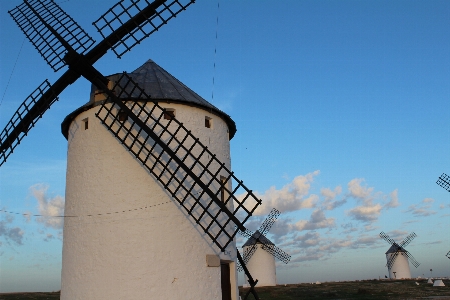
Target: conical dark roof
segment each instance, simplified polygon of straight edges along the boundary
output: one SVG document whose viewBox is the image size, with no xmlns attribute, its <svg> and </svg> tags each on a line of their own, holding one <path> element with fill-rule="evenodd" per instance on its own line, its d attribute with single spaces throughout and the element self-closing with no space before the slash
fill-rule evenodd
<svg viewBox="0 0 450 300">
<path fill-rule="evenodd" d="M 251 246 L 257 243 L 260 243 L 268 245 L 274 245 L 274 243 L 272 242 L 258 231 L 257 229 L 256 231 L 252 236 L 252 237 L 247 240 L 242 247 L 245 248 L 243 247 Z"/>
<path fill-rule="evenodd" d="M 385 254 L 394 253 L 398 251 L 401 252 L 407 252 L 404 248 L 394 244 L 391 245 L 391 246 Z"/>
<path fill-rule="evenodd" d="M 227 123 L 229 130 L 229 135 L 230 139 L 234 136 L 236 129 L 235 123 L 230 116 L 216 107 L 200 96 L 152 60 L 148 60 L 141 66 L 132 72 L 128 74 L 132 79 L 136 83 L 144 90 L 147 95 L 151 96 L 152 101 L 184 104 L 197 107 L 219 116 Z M 94 95 L 98 89 L 92 84 L 91 91 L 91 101 L 70 114 L 66 117 L 62 124 L 62 132 L 67 139 L 67 133 L 68 127 L 73 118 L 80 113 L 96 105 L 94 99 Z M 112 81 L 117 82 L 122 74 L 115 74 L 106 77 Z M 135 97 L 131 96 L 133 100 L 149 100 L 147 99 L 140 99 L 137 91 Z M 124 92 L 121 97 L 129 96 Z"/>
<path fill-rule="evenodd" d="M 204 99 L 169 73 L 164 69 L 151 60 L 148 61 L 131 73 L 129 73 L 133 80 L 150 95 L 152 99 L 159 100 L 175 102 L 176 101 L 199 105 L 208 108 L 219 111 L 220 110 Z"/>
</svg>

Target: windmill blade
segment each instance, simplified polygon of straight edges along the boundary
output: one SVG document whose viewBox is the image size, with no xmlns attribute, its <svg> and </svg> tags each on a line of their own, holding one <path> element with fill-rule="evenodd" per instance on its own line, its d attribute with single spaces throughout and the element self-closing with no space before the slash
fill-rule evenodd
<svg viewBox="0 0 450 300">
<path fill-rule="evenodd" d="M 405 250 L 404 254 L 405 252 L 405 254 L 408 258 L 411 263 L 417 268 L 420 264 L 409 252 Z"/>
<path fill-rule="evenodd" d="M 31 93 L 19 107 L 0 134 L 0 166 L 2 165 L 22 140 L 28 133 L 29 131 L 50 107 L 54 103 L 58 100 L 58 96 L 65 88 L 80 76 L 69 70 L 58 80 L 51 86 L 47 80 L 42 83 L 36 90 Z"/>
<path fill-rule="evenodd" d="M 9 12 L 12 17 L 48 64 L 56 71 L 69 63 L 69 70 L 37 100 L 38 96 L 32 96 L 36 91 L 31 96 L 31 104 L 28 97 L 19 108 L 1 133 L 0 156 L 0 167 L 24 137 L 23 133 L 27 133 L 50 106 L 56 101 L 57 97 L 66 87 L 74 82 L 82 75 L 94 84 L 100 80 L 107 85 L 107 79 L 91 66 L 110 49 L 111 45 L 123 38 L 157 12 L 156 8 L 165 2 L 159 0 L 149 4 L 146 8 L 126 22 L 84 56 L 82 54 L 88 50 L 94 42 L 72 18 L 68 15 L 52 0 L 24 0 L 24 3 Z M 157 28 L 159 28 L 191 3 L 189 3 L 165 19 Z M 162 11 L 170 11 L 173 3 L 160 11 L 159 16 L 165 15 Z M 121 13 L 130 16 L 128 11 Z M 139 1 L 132 0 L 136 6 Z M 114 15 L 113 8 L 109 12 Z M 107 28 L 112 28 L 110 23 Z M 80 51 L 81 55 L 76 52 Z"/>
<path fill-rule="evenodd" d="M 258 231 L 262 234 L 260 235 L 266 235 L 277 219 L 281 212 L 276 209 L 274 207 L 269 214 L 268 216 L 260 227 Z"/>
<path fill-rule="evenodd" d="M 406 247 L 417 235 L 413 232 L 407 236 L 399 245 L 401 247 Z"/>
<path fill-rule="evenodd" d="M 22 4 L 8 12 L 40 54 L 55 72 L 65 66 L 64 57 L 67 51 L 66 47 L 61 42 L 54 34 L 50 28 L 57 32 L 75 51 L 79 51 L 83 55 L 95 42 L 79 25 L 52 0 L 25 0 Z"/>
<path fill-rule="evenodd" d="M 76 70 L 78 65 L 91 66 L 112 48 L 119 58 L 137 44 L 157 30 L 188 7 L 195 0 L 173 0 L 167 5 L 167 0 L 157 0 L 151 3 L 146 0 L 128 0 L 129 4 L 124 4 L 125 0 L 120 1 L 97 20 L 94 25 L 104 38 L 103 40 L 84 56 L 83 55 L 95 42 L 81 27 L 52 0 L 24 0 L 24 3 L 9 12 L 12 17 L 48 64 L 56 71 L 68 64 L 66 53 L 71 54 L 73 66 Z"/>
<path fill-rule="evenodd" d="M 259 245 L 255 244 L 245 250 L 244 251 L 243 260 L 245 264 L 247 264 L 252 256 L 255 252 L 257 250 L 258 246 Z"/>
<path fill-rule="evenodd" d="M 387 262 L 387 266 L 390 270 L 392 267 L 392 266 L 394 263 L 397 257 L 400 252 L 398 251 L 397 251 L 393 254 L 392 254 Z"/>
<path fill-rule="evenodd" d="M 387 242 L 392 245 L 397 243 L 388 236 L 388 235 L 383 232 L 382 232 L 378 235 L 382 238 Z"/>
<path fill-rule="evenodd" d="M 291 257 L 291 256 L 279 248 L 272 244 L 263 244 L 262 247 L 264 250 L 273 255 L 273 256 L 286 264 L 290 261 Z"/>
<path fill-rule="evenodd" d="M 219 248 L 223 251 L 234 238 L 238 230 L 245 230 L 244 224 L 252 214 L 261 201 L 222 163 L 188 130 L 175 118 L 163 123 L 165 109 L 159 106 L 157 102 L 152 102 L 152 107 L 146 106 L 146 102 L 138 101 L 130 101 L 123 103 L 120 99 L 151 99 L 125 72 L 114 88 L 114 93 L 108 91 L 109 99 L 115 103 L 104 102 L 96 115 L 107 128 L 147 169 L 179 203 Z M 221 186 L 230 187 L 224 189 L 226 197 L 222 203 L 218 198 L 221 192 Z M 118 116 L 123 112 L 127 114 L 128 120 L 122 122 Z M 242 212 L 244 220 L 240 221 L 235 216 L 238 211 Z M 242 189 L 246 194 L 238 199 L 236 195 Z M 224 183 L 220 180 L 222 175 L 225 179 Z"/>
<path fill-rule="evenodd" d="M 254 241 L 255 244 L 257 241 L 254 237 L 253 238 L 254 232 L 251 231 L 247 229 L 243 231 L 239 231 L 240 234 L 245 237 L 249 239 L 255 240 Z M 253 244 L 253 241 L 252 242 Z"/>
<path fill-rule="evenodd" d="M 268 232 L 276 220 L 280 213 L 277 209 L 273 208 L 266 219 L 265 220 L 257 231 L 260 234 L 255 235 L 255 233 L 249 230 L 241 231 L 239 233 L 250 240 L 250 243 L 255 243 L 262 237 L 264 238 L 266 233 Z"/>
<path fill-rule="evenodd" d="M 445 189 L 450 192 L 450 176 L 446 175 L 448 174 L 443 173 L 439 178 L 437 182 L 436 182 L 437 184 Z"/>
<path fill-rule="evenodd" d="M 257 244 L 253 244 L 251 247 L 247 247 L 244 251 L 243 256 L 243 261 L 246 266 L 248 262 L 255 252 L 257 250 L 258 246 Z M 241 272 L 244 268 L 238 260 L 237 269 L 237 271 Z"/>
<path fill-rule="evenodd" d="M 4 163 L 9 156 L 21 141 L 27 134 L 31 127 L 33 127 L 37 121 L 48 108 L 53 103 L 59 99 L 52 93 L 49 93 L 51 86 L 49 82 L 46 79 L 40 86 L 31 93 L 19 107 L 0 134 L 0 166 Z M 40 110 L 40 114 L 36 116 L 29 113 L 36 105 L 37 99 L 42 99 L 44 94 L 49 95 L 48 100 L 49 104 L 47 106 Z M 28 118 L 30 120 L 24 120 L 24 118 Z"/>
<path fill-rule="evenodd" d="M 450 250 L 446 255 L 446 258 L 447 256 L 450 260 Z"/>
<path fill-rule="evenodd" d="M 259 298 L 254 288 L 258 282 L 258 279 L 254 280 L 252 276 L 248 270 L 243 260 L 239 251 L 235 251 L 237 252 L 237 260 L 240 265 L 241 265 L 244 272 L 247 277 L 250 287 L 249 291 L 248 291 L 244 297 L 244 300 L 246 300 L 250 293 L 253 295 L 255 300 L 259 300 Z"/>
<path fill-rule="evenodd" d="M 186 9 L 189 5 L 193 4 L 196 0 L 157 0 L 149 4 L 148 0 L 121 0 L 111 8 L 96 21 L 93 24 L 97 29 L 99 33 L 103 36 L 104 40 L 119 58 L 128 51 L 147 37 L 160 28 L 170 20 Z"/>
</svg>

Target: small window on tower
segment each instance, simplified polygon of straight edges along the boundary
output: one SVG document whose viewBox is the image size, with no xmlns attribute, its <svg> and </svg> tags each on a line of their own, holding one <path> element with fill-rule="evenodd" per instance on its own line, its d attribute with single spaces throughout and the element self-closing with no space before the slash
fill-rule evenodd
<svg viewBox="0 0 450 300">
<path fill-rule="evenodd" d="M 175 118 L 175 109 L 167 108 L 166 108 L 164 112 L 164 119 L 169 120 L 173 120 L 171 119 Z"/>
<path fill-rule="evenodd" d="M 205 119 L 205 127 L 208 128 L 212 128 L 212 118 L 206 116 Z"/>
<path fill-rule="evenodd" d="M 220 180 L 221 188 L 220 187 L 221 194 L 220 192 L 221 199 L 219 199 L 223 202 L 225 202 L 226 198 L 225 200 L 226 194 L 225 195 L 226 183 L 226 178 L 222 176 L 220 176 Z"/>
<path fill-rule="evenodd" d="M 88 128 L 88 118 L 83 119 L 82 121 L 84 124 L 84 130 L 87 130 Z"/>
<path fill-rule="evenodd" d="M 127 113 L 124 111 L 120 110 L 118 114 L 118 119 L 120 122 L 124 122 L 127 121 L 128 117 Z"/>
</svg>

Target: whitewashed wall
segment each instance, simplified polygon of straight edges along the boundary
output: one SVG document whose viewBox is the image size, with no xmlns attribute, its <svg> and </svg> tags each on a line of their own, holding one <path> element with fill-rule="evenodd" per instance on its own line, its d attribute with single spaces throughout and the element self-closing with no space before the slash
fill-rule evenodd
<svg viewBox="0 0 450 300">
<path fill-rule="evenodd" d="M 99 107 L 95 107 L 78 115 L 71 124 L 69 131 L 65 214 L 83 217 L 66 218 L 64 228 L 61 300 L 84 299 L 221 299 L 221 279 L 220 267 L 206 267 L 206 254 L 217 254 L 224 260 L 230 261 L 232 294 L 234 300 L 238 300 L 237 279 L 235 264 L 235 242 L 228 247 L 229 255 L 222 254 L 201 229 L 196 227 L 192 220 L 179 205 L 110 133 L 95 115 Z M 222 119 L 201 109 L 183 105 L 161 103 L 165 107 L 175 109 L 177 118 L 231 169 L 230 150 L 227 125 Z M 205 128 L 205 115 L 213 118 L 213 129 Z M 83 121 L 87 118 L 89 126 L 85 131 Z"/>
<path fill-rule="evenodd" d="M 409 264 L 409 262 L 406 256 L 402 255 L 400 252 L 397 256 L 391 269 L 389 269 L 389 275 L 390 279 L 406 279 L 411 278 L 411 274 Z M 389 253 L 385 255 L 388 262 L 389 258 L 395 253 Z M 394 275 L 393 271 L 397 273 Z"/>
<path fill-rule="evenodd" d="M 254 253 L 247 264 L 247 267 L 250 273 L 254 280 L 259 279 L 256 287 L 269 286 L 274 286 L 277 284 L 276 279 L 276 273 L 275 260 L 274 256 L 269 253 L 261 248 L 261 244 L 258 244 L 258 248 Z M 248 281 L 245 275 L 245 281 L 248 286 Z M 246 248 L 249 248 L 244 246 L 244 253 Z"/>
</svg>

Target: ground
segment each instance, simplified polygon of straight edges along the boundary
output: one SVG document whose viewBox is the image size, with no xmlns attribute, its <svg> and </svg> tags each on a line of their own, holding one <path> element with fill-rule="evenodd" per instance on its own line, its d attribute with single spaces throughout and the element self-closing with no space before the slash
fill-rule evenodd
<svg viewBox="0 0 450 300">
<path fill-rule="evenodd" d="M 279 285 L 275 287 L 262 287 L 256 289 L 261 300 L 269 299 L 275 300 L 312 299 L 442 299 L 450 299 L 450 280 L 444 280 L 445 287 L 434 287 L 430 284 L 426 284 L 426 280 L 400 280 L 396 281 L 390 280 L 366 280 L 368 281 L 345 282 L 327 282 L 319 285 L 313 284 L 304 284 Z M 244 289 L 240 289 L 241 295 L 245 295 L 249 288 Z M 247 300 L 253 300 L 253 296 L 249 296 Z M 420 283 L 417 286 L 416 282 Z"/>
<path fill-rule="evenodd" d="M 313 284 L 301 284 L 279 285 L 275 287 L 261 287 L 256 289 L 261 300 L 283 300 L 306 299 L 383 299 L 440 299 L 438 300 L 450 299 L 450 280 L 444 280 L 445 287 L 434 287 L 430 284 L 427 284 L 425 280 L 395 280 L 366 280 L 368 281 L 344 282 L 327 282 L 319 285 Z M 51 299 L 59 299 L 59 292 L 54 292 L 50 293 L 20 293 L 0 294 L 0 300 L 26 300 L 31 299 L 40 300 Z M 248 288 L 240 288 L 240 294 L 244 296 Z M 249 295 L 248 300 L 253 300 L 253 297 Z M 416 282 L 420 283 L 417 286 Z"/>
</svg>

